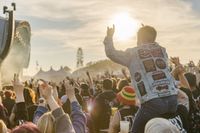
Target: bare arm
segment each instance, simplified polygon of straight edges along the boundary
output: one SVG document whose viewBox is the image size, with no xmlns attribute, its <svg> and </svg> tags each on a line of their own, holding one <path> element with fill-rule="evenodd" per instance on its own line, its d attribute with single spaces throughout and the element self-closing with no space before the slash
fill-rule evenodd
<svg viewBox="0 0 200 133">
<path fill-rule="evenodd" d="M 75 133 L 74 129 L 69 116 L 67 115 L 69 114 L 65 114 L 63 110 L 58 104 L 55 99 L 53 95 L 53 90 L 52 86 L 48 85 L 44 80 L 44 84 L 41 85 L 40 88 L 41 95 L 45 98 L 52 112 L 52 114 L 55 119 L 55 132 L 58 133 L 64 133 L 62 132 L 71 133 Z"/>
<path fill-rule="evenodd" d="M 93 82 L 93 80 L 89 72 L 87 70 L 86 75 L 88 76 L 90 87 L 91 88 L 93 89 L 93 93 L 95 93 L 95 86 Z"/>
<path fill-rule="evenodd" d="M 173 76 L 178 78 L 180 82 L 180 85 L 181 87 L 191 89 L 187 80 L 184 74 L 185 72 L 184 67 L 181 65 L 178 57 L 174 57 L 170 59 L 172 60 L 171 61 L 175 64 L 176 68 L 175 69 L 172 73 Z"/>
<path fill-rule="evenodd" d="M 14 125 L 14 119 L 16 119 L 17 124 L 21 124 L 23 122 L 28 120 L 28 114 L 25 103 L 24 94 L 23 96 L 24 87 L 22 83 L 19 79 L 19 75 L 18 74 L 14 74 L 13 87 L 16 94 L 16 102 L 13 108 L 12 114 L 10 115 L 9 119 L 12 125 L 13 123 Z"/>
</svg>

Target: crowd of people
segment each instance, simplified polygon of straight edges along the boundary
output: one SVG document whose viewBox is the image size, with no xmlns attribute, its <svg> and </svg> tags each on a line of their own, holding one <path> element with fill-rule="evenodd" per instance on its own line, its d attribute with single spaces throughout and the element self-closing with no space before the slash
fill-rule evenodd
<svg viewBox="0 0 200 133">
<path fill-rule="evenodd" d="M 121 76 L 108 73 L 104 75 L 98 76 L 93 76 L 86 72 L 88 79 L 74 79 L 70 77 L 66 77 L 59 84 L 52 81 L 45 81 L 45 79 L 34 79 L 24 82 L 20 81 L 18 73 L 14 75 L 13 84 L 11 87 L 4 87 L 1 92 L 0 103 L 0 133 L 120 133 L 200 133 L 200 87 L 195 74 L 190 72 L 186 72 L 178 57 L 173 57 L 169 59 L 174 65 L 173 69 L 169 69 L 168 63 L 168 57 L 165 49 L 155 42 L 156 32 L 154 28 L 150 26 L 143 26 L 138 32 L 138 47 L 125 51 L 119 51 L 114 48 L 112 37 L 114 33 L 114 28 L 107 28 L 107 35 L 104 41 L 106 54 L 110 59 L 129 68 L 130 74 L 123 68 Z"/>
</svg>

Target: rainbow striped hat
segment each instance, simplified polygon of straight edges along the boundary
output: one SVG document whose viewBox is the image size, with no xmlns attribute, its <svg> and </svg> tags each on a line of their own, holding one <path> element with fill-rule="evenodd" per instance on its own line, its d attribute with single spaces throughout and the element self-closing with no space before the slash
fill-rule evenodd
<svg viewBox="0 0 200 133">
<path fill-rule="evenodd" d="M 136 95 L 134 90 L 135 89 L 130 86 L 125 86 L 117 95 L 117 97 L 118 101 L 124 104 L 125 105 L 135 105 L 135 99 Z"/>
</svg>

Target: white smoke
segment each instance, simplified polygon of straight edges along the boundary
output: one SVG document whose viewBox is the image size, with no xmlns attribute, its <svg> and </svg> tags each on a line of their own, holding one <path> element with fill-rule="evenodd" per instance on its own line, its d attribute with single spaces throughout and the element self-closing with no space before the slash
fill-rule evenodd
<svg viewBox="0 0 200 133">
<path fill-rule="evenodd" d="M 23 68 L 27 68 L 29 63 L 30 55 L 30 37 L 31 37 L 29 24 L 26 22 L 25 24 L 19 23 L 17 27 L 16 28 L 15 37 L 12 45 L 7 57 L 6 57 L 1 66 L 1 77 L 2 85 L 10 85 L 13 78 L 14 73 L 18 73 L 21 77 L 23 74 Z"/>
</svg>

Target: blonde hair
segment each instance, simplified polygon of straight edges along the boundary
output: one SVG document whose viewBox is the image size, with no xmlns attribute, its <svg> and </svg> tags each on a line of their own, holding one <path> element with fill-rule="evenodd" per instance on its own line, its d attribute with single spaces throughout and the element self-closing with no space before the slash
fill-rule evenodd
<svg viewBox="0 0 200 133">
<path fill-rule="evenodd" d="M 7 128 L 5 124 L 1 119 L 0 121 L 0 133 L 7 133 Z"/>
<path fill-rule="evenodd" d="M 54 124 L 55 120 L 52 114 L 50 113 L 52 112 L 48 112 L 44 114 L 39 118 L 39 119 L 37 123 L 37 127 L 38 127 L 41 133 L 55 133 L 55 129 Z"/>
</svg>

